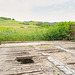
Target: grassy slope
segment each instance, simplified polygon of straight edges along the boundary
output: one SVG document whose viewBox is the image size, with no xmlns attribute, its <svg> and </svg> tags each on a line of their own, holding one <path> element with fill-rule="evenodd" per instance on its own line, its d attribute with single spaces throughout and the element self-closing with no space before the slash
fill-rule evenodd
<svg viewBox="0 0 75 75">
<path fill-rule="evenodd" d="M 43 37 L 45 34 L 48 28 L 43 28 L 39 26 L 34 25 L 32 25 L 37 23 L 35 22 L 30 22 L 31 25 L 23 25 L 22 22 L 11 20 L 6 20 L 0 19 L 0 37 L 1 41 L 29 41 L 33 40 L 31 41 L 36 40 L 45 40 L 45 38 Z"/>
<path fill-rule="evenodd" d="M 37 26 L 29 25 L 25 25 L 21 24 L 22 22 L 11 20 L 4 20 L 0 19 L 0 30 L 2 30 L 9 29 L 9 28 L 13 30 L 22 30 L 23 31 L 35 28 L 37 27 L 38 28 Z"/>
</svg>

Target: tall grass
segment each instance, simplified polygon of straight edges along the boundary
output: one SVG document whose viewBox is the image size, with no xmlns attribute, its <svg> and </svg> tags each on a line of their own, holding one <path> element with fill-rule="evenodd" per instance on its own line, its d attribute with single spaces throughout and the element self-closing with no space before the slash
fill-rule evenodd
<svg viewBox="0 0 75 75">
<path fill-rule="evenodd" d="M 46 37 L 47 29 L 39 29 L 27 30 L 23 31 L 17 30 L 15 30 L 11 28 L 6 27 L 8 28 L 2 29 L 4 30 L 1 29 L 0 33 L 0 37 L 1 41 L 32 41 L 37 40 L 35 41 L 40 40 L 47 40 Z"/>
</svg>

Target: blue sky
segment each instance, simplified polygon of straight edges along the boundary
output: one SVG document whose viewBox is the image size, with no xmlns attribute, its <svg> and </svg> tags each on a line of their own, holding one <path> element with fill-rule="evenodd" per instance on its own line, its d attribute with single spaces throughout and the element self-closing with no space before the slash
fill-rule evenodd
<svg viewBox="0 0 75 75">
<path fill-rule="evenodd" d="M 47 21 L 52 22 L 67 21 L 75 21 L 75 0 L 0 0 L 0 16 L 8 17 L 13 18 L 17 19 L 15 20 L 23 21 L 27 21 L 31 20 L 38 21 Z"/>
</svg>

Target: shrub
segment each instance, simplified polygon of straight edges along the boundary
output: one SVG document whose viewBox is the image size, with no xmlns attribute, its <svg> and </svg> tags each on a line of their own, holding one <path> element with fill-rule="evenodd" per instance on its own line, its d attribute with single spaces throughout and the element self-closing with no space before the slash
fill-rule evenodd
<svg viewBox="0 0 75 75">
<path fill-rule="evenodd" d="M 61 22 L 57 24 L 48 30 L 48 34 L 49 40 L 57 40 L 68 39 L 72 38 L 70 36 L 70 30 L 69 26 L 75 23 L 68 21 L 70 22 Z"/>
<path fill-rule="evenodd" d="M 11 18 L 1 17 L 0 18 L 0 19 L 9 20 L 11 20 Z"/>
</svg>

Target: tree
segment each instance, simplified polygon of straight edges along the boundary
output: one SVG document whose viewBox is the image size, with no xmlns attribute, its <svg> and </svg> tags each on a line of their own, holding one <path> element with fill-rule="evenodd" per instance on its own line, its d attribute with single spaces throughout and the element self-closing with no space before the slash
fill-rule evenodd
<svg viewBox="0 0 75 75">
<path fill-rule="evenodd" d="M 12 20 L 15 20 L 13 17 Z"/>
</svg>

